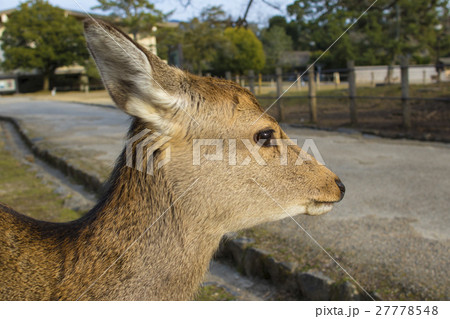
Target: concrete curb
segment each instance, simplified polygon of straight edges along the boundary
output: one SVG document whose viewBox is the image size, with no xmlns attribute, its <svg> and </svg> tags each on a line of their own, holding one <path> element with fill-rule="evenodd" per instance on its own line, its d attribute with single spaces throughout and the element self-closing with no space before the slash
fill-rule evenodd
<svg viewBox="0 0 450 319">
<path fill-rule="evenodd" d="M 251 238 L 233 238 L 229 236 L 224 236 L 217 252 L 215 258 L 229 261 L 242 273 L 250 277 L 257 277 L 268 280 L 279 289 L 286 291 L 302 300 L 369 300 L 366 294 L 361 294 L 352 283 L 348 282 L 337 283 L 320 272 L 316 271 L 301 272 L 297 270 L 297 265 L 278 261 L 267 252 L 252 246 L 254 242 Z M 27 135 L 26 131 L 20 125 L 19 121 L 11 117 L 0 115 L 0 120 L 10 122 L 17 131 L 24 142 L 30 149 L 34 155 L 58 169 L 67 176 L 83 186 L 88 190 L 98 195 L 102 192 L 104 184 L 98 178 L 72 166 L 63 159 L 52 154 L 47 150 L 39 148 Z"/>
<path fill-rule="evenodd" d="M 90 106 L 100 107 L 105 108 L 114 109 L 118 110 L 119 109 L 115 106 L 111 104 L 92 103 L 86 102 L 85 102 L 69 101 L 66 103 L 81 104 L 82 104 Z M 60 102 L 66 102 L 64 101 L 57 101 Z"/>
<path fill-rule="evenodd" d="M 309 270 L 305 272 L 300 271 L 296 264 L 279 261 L 272 256 L 269 252 L 259 249 L 253 245 L 254 241 L 250 238 L 242 237 L 233 238 L 233 235 L 228 235 L 223 238 L 215 257 L 216 259 L 223 260 L 230 262 L 241 272 L 250 277 L 255 277 L 267 280 L 279 289 L 287 292 L 302 300 L 327 301 L 349 301 L 372 300 L 366 293 L 359 291 L 355 285 L 349 281 L 337 282 L 326 276 L 319 271 L 313 270 Z M 375 300 L 381 300 L 378 294 L 374 293 L 369 293 Z"/>
<path fill-rule="evenodd" d="M 83 185 L 88 191 L 93 192 L 98 195 L 100 194 L 103 188 L 103 184 L 98 178 L 87 173 L 79 169 L 74 167 L 63 159 L 52 154 L 48 151 L 44 149 L 39 148 L 28 136 L 26 131 L 22 128 L 17 120 L 11 117 L 3 116 L 0 115 L 0 120 L 5 121 L 11 123 L 18 133 L 25 144 L 29 147 L 33 154 L 50 165 L 58 169 L 67 176 L 75 181 L 79 184 Z"/>
</svg>

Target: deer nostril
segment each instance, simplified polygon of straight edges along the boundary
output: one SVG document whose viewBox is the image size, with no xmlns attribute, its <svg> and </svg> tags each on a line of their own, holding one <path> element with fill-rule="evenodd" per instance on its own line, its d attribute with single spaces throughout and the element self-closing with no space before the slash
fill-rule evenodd
<svg viewBox="0 0 450 319">
<path fill-rule="evenodd" d="M 340 201 L 341 200 L 342 200 L 344 196 L 345 192 L 345 186 L 341 181 L 340 179 L 336 179 L 335 181 L 341 193 Z"/>
</svg>

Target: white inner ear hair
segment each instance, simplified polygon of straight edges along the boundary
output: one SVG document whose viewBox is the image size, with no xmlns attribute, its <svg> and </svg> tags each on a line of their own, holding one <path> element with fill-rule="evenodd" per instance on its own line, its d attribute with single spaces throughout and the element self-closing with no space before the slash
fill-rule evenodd
<svg viewBox="0 0 450 319">
<path fill-rule="evenodd" d="M 133 84 L 134 88 L 128 98 L 126 104 L 122 106 L 127 113 L 152 123 L 161 129 L 167 128 L 169 123 L 163 120 L 159 113 L 165 109 L 177 107 L 184 107 L 181 96 L 169 94 L 154 78 L 152 68 L 147 55 L 131 42 L 120 34 L 110 33 L 106 34 L 104 30 L 98 29 L 90 30 L 88 38 L 89 42 L 106 85 L 113 87 L 120 86 L 121 80 L 125 79 Z M 127 91 L 127 87 L 122 87 L 123 91 Z M 179 70 L 172 69 L 172 73 Z"/>
</svg>

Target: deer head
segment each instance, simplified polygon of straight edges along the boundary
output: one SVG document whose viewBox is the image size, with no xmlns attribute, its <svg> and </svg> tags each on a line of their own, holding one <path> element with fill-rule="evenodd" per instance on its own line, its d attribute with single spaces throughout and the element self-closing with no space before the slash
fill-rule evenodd
<svg viewBox="0 0 450 319">
<path fill-rule="evenodd" d="M 233 82 L 215 78 L 196 76 L 170 66 L 132 40 L 124 33 L 112 26 L 103 22 L 90 20 L 85 22 L 85 30 L 88 47 L 98 66 L 105 86 L 118 108 L 135 118 L 140 129 L 144 128 L 170 138 L 158 148 L 158 155 L 170 148 L 170 161 L 158 170 L 170 184 L 176 197 L 190 187 L 195 179 L 200 178 L 183 201 L 183 205 L 188 205 L 207 229 L 211 224 L 222 233 L 287 217 L 286 213 L 293 215 L 298 214 L 318 215 L 330 211 L 333 203 L 342 200 L 345 188 L 336 175 L 292 143 L 274 119 L 263 111 L 252 93 Z M 137 134 L 136 127 L 131 129 L 131 134 Z M 163 160 L 160 155 L 156 161 Z"/>
</svg>

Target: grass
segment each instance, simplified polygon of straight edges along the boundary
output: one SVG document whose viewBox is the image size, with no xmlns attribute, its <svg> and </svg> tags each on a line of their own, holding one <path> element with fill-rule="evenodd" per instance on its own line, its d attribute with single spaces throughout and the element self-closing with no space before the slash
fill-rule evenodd
<svg viewBox="0 0 450 319">
<path fill-rule="evenodd" d="M 195 299 L 197 301 L 232 301 L 237 299 L 225 289 L 224 288 L 213 285 L 203 285 L 199 290 Z"/>
<path fill-rule="evenodd" d="M 36 219 L 58 222 L 63 222 L 73 220 L 79 218 L 80 214 L 63 206 L 64 199 L 58 195 L 48 186 L 43 184 L 33 171 L 32 172 L 28 166 L 17 161 L 5 148 L 4 142 L 0 139 L 0 202 L 4 203 L 18 211 Z"/>
</svg>

